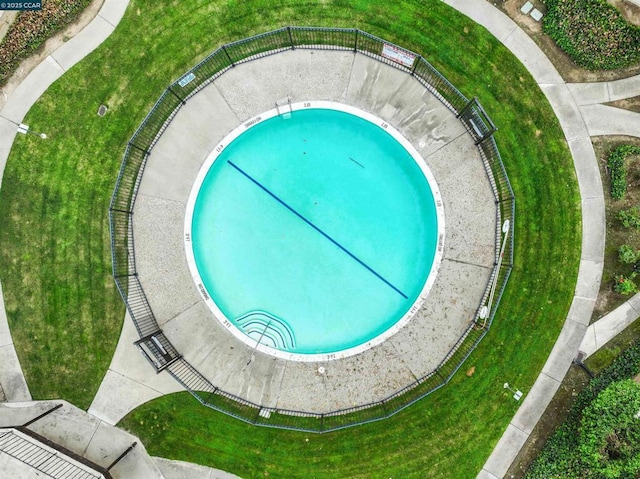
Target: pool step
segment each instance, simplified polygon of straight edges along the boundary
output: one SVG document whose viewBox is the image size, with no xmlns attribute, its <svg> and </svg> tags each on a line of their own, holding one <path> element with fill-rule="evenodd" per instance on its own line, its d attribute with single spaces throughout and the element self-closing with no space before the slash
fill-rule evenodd
<svg viewBox="0 0 640 479">
<path fill-rule="evenodd" d="M 285 321 L 265 311 L 255 310 L 247 313 L 236 318 L 235 321 L 245 334 L 262 344 L 272 348 L 286 351 L 295 349 L 295 337 L 293 331 Z"/>
</svg>

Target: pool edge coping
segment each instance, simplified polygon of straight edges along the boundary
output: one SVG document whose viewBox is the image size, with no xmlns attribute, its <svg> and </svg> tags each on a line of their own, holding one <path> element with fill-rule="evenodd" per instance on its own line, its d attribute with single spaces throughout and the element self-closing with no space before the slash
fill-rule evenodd
<svg viewBox="0 0 640 479">
<path fill-rule="evenodd" d="M 188 197 L 185 213 L 183 236 L 187 265 L 199 295 L 219 323 L 237 339 L 254 350 L 284 360 L 300 362 L 325 362 L 355 356 L 383 343 L 405 327 L 418 312 L 426 300 L 434 284 L 444 256 L 445 221 L 443 201 L 438 184 L 425 160 L 409 140 L 394 127 L 379 117 L 362 109 L 340 102 L 321 100 L 309 100 L 300 102 L 287 103 L 284 107 L 290 112 L 308 109 L 325 109 L 344 112 L 365 120 L 382 129 L 398 142 L 409 154 L 420 169 L 430 188 L 435 206 L 437 225 L 437 242 L 431 267 L 419 294 L 416 299 L 400 319 L 383 332 L 366 342 L 353 347 L 330 353 L 316 353 L 312 354 L 290 353 L 262 344 L 241 331 L 220 309 L 209 295 L 196 265 L 191 239 L 192 218 L 199 190 L 209 170 L 228 145 L 251 128 L 265 121 L 287 113 L 281 112 L 278 104 L 272 109 L 254 116 L 239 125 L 223 138 L 202 163 Z"/>
</svg>

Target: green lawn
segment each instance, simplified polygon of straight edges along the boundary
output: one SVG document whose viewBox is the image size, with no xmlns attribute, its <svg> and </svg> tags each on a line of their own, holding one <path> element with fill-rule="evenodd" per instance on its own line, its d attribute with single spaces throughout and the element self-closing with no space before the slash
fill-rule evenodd
<svg viewBox="0 0 640 479">
<path fill-rule="evenodd" d="M 186 394 L 171 395 L 141 407 L 123 421 L 123 425 L 139 434 L 151 454 L 201 463 L 233 471 L 244 477 L 326 478 L 371 477 L 475 477 L 518 406 L 502 387 L 505 380 L 527 392 L 536 378 L 562 326 L 574 291 L 580 251 L 580 204 L 572 162 L 558 123 L 546 100 L 524 68 L 487 32 L 437 0 L 390 2 L 380 0 L 303 2 L 291 0 L 255 1 L 163 1 L 152 2 L 132 1 L 123 22 L 100 49 L 54 84 L 30 112 L 25 122 L 50 136 L 45 142 L 33 137 L 18 137 L 8 163 L 0 195 L 0 273 L 14 341 L 30 387 L 36 398 L 62 397 L 84 408 L 89 404 L 105 372 L 116 343 L 124 311 L 118 301 L 109 274 L 109 248 L 106 224 L 107 204 L 126 142 L 166 86 L 220 44 L 288 24 L 355 27 L 396 42 L 424 55 L 467 96 L 477 96 L 500 130 L 496 137 L 517 198 L 515 266 L 493 329 L 466 364 L 477 366 L 472 378 L 459 373 L 449 385 L 389 420 L 325 435 L 311 435 L 256 428 L 205 409 Z M 101 102 L 109 105 L 109 113 L 101 119 L 95 113 Z"/>
</svg>

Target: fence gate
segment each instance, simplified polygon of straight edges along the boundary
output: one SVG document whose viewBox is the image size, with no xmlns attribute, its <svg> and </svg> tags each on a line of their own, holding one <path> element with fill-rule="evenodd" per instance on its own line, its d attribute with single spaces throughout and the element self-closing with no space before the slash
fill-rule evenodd
<svg viewBox="0 0 640 479">
<path fill-rule="evenodd" d="M 465 107 L 459 112 L 457 116 L 463 123 L 474 139 L 476 146 L 491 137 L 497 129 L 476 98 L 475 97 L 469 101 Z"/>
</svg>

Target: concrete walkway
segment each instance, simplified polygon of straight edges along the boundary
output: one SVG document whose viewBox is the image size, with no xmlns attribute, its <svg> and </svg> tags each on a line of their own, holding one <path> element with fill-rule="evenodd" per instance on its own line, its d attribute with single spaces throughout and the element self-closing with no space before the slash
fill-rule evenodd
<svg viewBox="0 0 640 479">
<path fill-rule="evenodd" d="M 638 293 L 628 300 L 628 301 L 589 326 L 581 344 L 579 350 L 584 354 L 584 358 L 589 357 L 629 326 L 640 317 L 640 293 Z"/>
<path fill-rule="evenodd" d="M 592 136 L 611 135 L 622 135 L 640 137 L 640 113 L 599 104 L 590 105 L 580 106 L 580 110 L 590 135 Z"/>
<path fill-rule="evenodd" d="M 0 427 L 9 427 L 22 425 L 61 403 L 62 407 L 30 425 L 28 429 L 46 438 L 78 455 L 82 456 L 98 465 L 106 468 L 124 451 L 134 442 L 139 443 L 132 451 L 110 471 L 115 479 L 163 479 L 163 475 L 138 439 L 124 431 L 106 424 L 65 401 L 44 401 L 40 402 L 14 403 L 0 403 Z M 7 454 L 0 453 L 0 460 L 8 461 Z M 21 477 L 27 471 L 22 471 Z"/>
<path fill-rule="evenodd" d="M 613 81 L 585 83 L 569 83 L 567 86 L 574 97 L 576 103 L 581 106 L 606 103 L 636 96 L 640 93 L 639 89 L 640 81 L 640 74 L 627 78 Z"/>
<path fill-rule="evenodd" d="M 19 362 L 16 353 L 8 325 L 5 307 L 2 297 L 2 287 L 0 284 L 0 402 L 5 401 L 11 402 L 28 401 L 32 399 Z"/>
<path fill-rule="evenodd" d="M 17 403 L 0 403 L 0 428 L 20 426 L 58 405 L 63 406 L 28 426 L 28 429 L 106 469 L 130 446 L 135 442 L 137 446 L 109 471 L 115 479 L 240 479 L 236 476 L 222 471 L 183 462 L 150 457 L 140 439 L 123 430 L 110 425 L 66 402 L 60 400 Z M 10 470 L 15 473 L 10 477 L 17 479 L 24 477 L 42 477 L 29 467 L 12 460 L 9 455 L 0 453 L 0 473 Z"/>
<path fill-rule="evenodd" d="M 131 318 L 127 313 L 124 320 L 122 332 L 109 368 L 88 411 L 92 415 L 104 421 L 108 424 L 114 425 L 128 413 L 140 405 L 163 395 L 185 390 L 184 388 L 168 374 L 155 374 L 147 361 L 134 343 L 139 339 Z"/>
<path fill-rule="evenodd" d="M 640 90 L 638 77 L 611 82 L 582 85 L 565 83 L 553 66 L 531 39 L 511 20 L 484 0 L 444 0 L 450 5 L 485 27 L 520 59 L 529 70 L 549 100 L 561 123 L 575 161 L 582 199 L 583 221 L 583 246 L 576 294 L 563 330 L 542 372 L 478 477 L 483 478 L 502 478 L 557 389 L 564 375 L 583 340 L 596 298 L 602 270 L 604 239 L 604 205 L 602 189 L 594 152 L 589 137 L 593 134 L 610 134 L 611 130 L 599 118 L 603 115 L 611 116 L 617 134 L 639 135 L 625 123 L 638 123 L 638 116 L 599 104 L 637 95 Z M 70 67 L 89 53 L 111 33 L 123 14 L 128 0 L 107 0 L 95 20 L 83 31 L 44 60 L 14 92 L 0 113 L 0 179 L 19 124 L 38 97 Z M 3 362 L 7 361 L 17 367 L 6 369 L 23 379 L 17 381 L 16 386 L 4 376 L 0 377 L 0 384 L 12 390 L 11 395 L 17 402 L 29 397 L 9 335 L 4 307 L 0 307 L 0 352 Z M 592 325 L 594 347 L 601 345 L 606 336 L 598 336 L 598 330 L 614 331 L 636 314 L 639 302 L 636 296 L 628 303 L 604 318 L 600 326 Z M 179 470 L 181 465 L 161 466 L 167 477 L 194 477 L 187 475 L 169 475 L 174 469 Z M 151 395 L 162 392 L 162 386 L 158 387 Z M 615 326 L 603 328 L 606 323 Z M 218 477 L 209 472 L 209 477 Z"/>
</svg>

